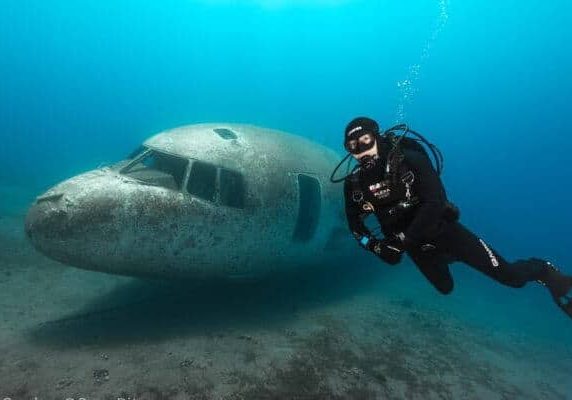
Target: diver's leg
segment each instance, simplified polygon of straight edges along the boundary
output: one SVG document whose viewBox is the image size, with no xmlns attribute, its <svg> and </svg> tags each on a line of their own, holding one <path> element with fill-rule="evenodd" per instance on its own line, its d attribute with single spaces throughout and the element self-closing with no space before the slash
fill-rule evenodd
<svg viewBox="0 0 572 400">
<path fill-rule="evenodd" d="M 518 288 L 524 286 L 527 282 L 536 281 L 547 287 L 558 306 L 572 318 L 572 277 L 563 274 L 546 261 L 538 258 L 531 258 L 509 263 L 487 244 L 458 222 L 450 225 L 447 230 L 439 239 L 437 246 L 441 246 L 455 259 L 465 263 L 505 285 Z"/>
<path fill-rule="evenodd" d="M 420 253 L 420 254 L 411 252 L 409 255 L 419 270 L 434 287 L 442 294 L 448 294 L 452 292 L 454 284 L 447 262 L 441 261 L 439 256 Z"/>
<path fill-rule="evenodd" d="M 532 258 L 509 263 L 490 246 L 485 242 L 459 223 L 452 223 L 438 240 L 437 246 L 451 255 L 456 261 L 460 261 L 474 268 L 505 285 L 518 288 L 524 286 L 527 282 L 540 280 L 545 276 L 548 270 L 548 264 L 543 260 Z"/>
</svg>

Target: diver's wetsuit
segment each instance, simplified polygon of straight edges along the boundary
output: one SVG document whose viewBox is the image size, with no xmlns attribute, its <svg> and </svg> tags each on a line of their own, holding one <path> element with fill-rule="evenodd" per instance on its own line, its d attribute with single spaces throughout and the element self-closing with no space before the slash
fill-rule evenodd
<svg viewBox="0 0 572 400">
<path fill-rule="evenodd" d="M 463 262 L 503 284 L 513 287 L 522 287 L 526 282 L 540 280 L 545 276 L 549 267 L 546 261 L 534 258 L 511 263 L 502 258 L 498 253 L 459 222 L 453 212 L 440 179 L 426 156 L 418 151 L 405 149 L 403 152 L 404 158 L 394 174 L 385 174 L 387 154 L 382 151 L 374 167 L 366 170 L 361 168 L 346 178 L 344 189 L 347 219 L 351 230 L 361 245 L 364 238 L 373 239 L 372 235 L 363 222 L 363 218 L 373 212 L 379 221 L 383 234 L 388 237 L 402 232 L 406 238 L 403 247 L 426 278 L 443 294 L 449 294 L 453 288 L 453 282 L 449 269 L 449 264 L 455 261 Z"/>
</svg>

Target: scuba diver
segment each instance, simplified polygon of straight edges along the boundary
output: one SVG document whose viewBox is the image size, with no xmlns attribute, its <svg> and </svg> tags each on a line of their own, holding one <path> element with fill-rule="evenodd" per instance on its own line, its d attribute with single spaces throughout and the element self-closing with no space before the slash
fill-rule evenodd
<svg viewBox="0 0 572 400">
<path fill-rule="evenodd" d="M 411 130 L 405 125 L 398 125 L 380 134 L 378 122 L 366 117 L 359 117 L 352 120 L 345 129 L 344 147 L 349 153 L 338 165 L 330 178 L 332 182 L 344 182 L 345 210 L 350 230 L 361 247 L 373 253 L 386 263 L 395 265 L 400 262 L 404 253 L 408 254 L 419 270 L 440 293 L 449 294 L 453 289 L 453 281 L 448 265 L 459 260 L 504 285 L 517 288 L 523 287 L 527 282 L 536 281 L 547 287 L 555 303 L 572 319 L 572 276 L 564 275 L 548 261 L 536 258 L 508 262 L 489 245 L 459 222 L 459 209 L 448 201 L 440 176 L 443 159 L 438 149 L 417 132 Z M 359 162 L 350 173 L 340 179 L 334 179 L 335 174 L 345 160 L 351 156 Z M 364 224 L 364 218 L 373 213 L 377 219 L 383 238 L 379 238 Z M 429 149 L 435 161 L 435 167 L 425 147 Z M 412 133 L 416 138 L 406 136 Z"/>
</svg>

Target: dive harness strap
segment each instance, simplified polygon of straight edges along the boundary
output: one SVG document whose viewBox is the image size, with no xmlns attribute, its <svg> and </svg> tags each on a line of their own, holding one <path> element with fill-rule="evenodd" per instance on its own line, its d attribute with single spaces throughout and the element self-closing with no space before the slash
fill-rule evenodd
<svg viewBox="0 0 572 400">
<path fill-rule="evenodd" d="M 397 215 L 401 212 L 409 209 L 420 203 L 419 200 L 416 196 L 412 196 L 411 187 L 414 181 L 414 175 L 412 171 L 408 171 L 401 176 L 401 181 L 405 186 L 406 194 L 405 192 L 406 199 L 397 203 L 393 206 L 386 208 L 385 213 L 391 216 Z M 359 178 L 357 173 L 352 173 L 349 177 L 352 190 L 352 201 L 358 204 L 361 210 L 364 210 L 363 204 L 365 203 L 363 191 L 359 186 Z"/>
</svg>

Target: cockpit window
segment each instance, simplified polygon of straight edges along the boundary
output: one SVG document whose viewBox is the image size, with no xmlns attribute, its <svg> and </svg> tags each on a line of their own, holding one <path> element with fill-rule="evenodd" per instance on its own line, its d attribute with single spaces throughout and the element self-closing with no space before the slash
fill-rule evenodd
<svg viewBox="0 0 572 400">
<path fill-rule="evenodd" d="M 244 206 L 244 184 L 242 175 L 240 173 L 224 169 L 220 169 L 220 199 L 222 204 L 230 207 L 243 208 Z"/>
<path fill-rule="evenodd" d="M 175 190 L 180 190 L 183 182 L 188 161 L 187 159 L 160 152 L 155 150 L 151 150 L 138 160 L 121 171 L 121 173 L 145 182 Z"/>
<path fill-rule="evenodd" d="M 211 202 L 217 203 L 223 206 L 238 208 L 244 208 L 245 194 L 244 179 L 240 173 L 199 161 L 193 161 L 187 185 L 187 190 L 189 194 Z"/>
<path fill-rule="evenodd" d="M 146 150 L 148 149 L 145 146 L 141 145 L 134 150 L 134 151 L 128 155 L 127 159 L 133 159 L 135 158 Z"/>
<path fill-rule="evenodd" d="M 188 193 L 208 201 L 214 202 L 215 198 L 216 179 L 217 171 L 216 167 L 200 161 L 194 161 L 191 168 L 189 179 L 187 185 L 187 189 Z"/>
</svg>

